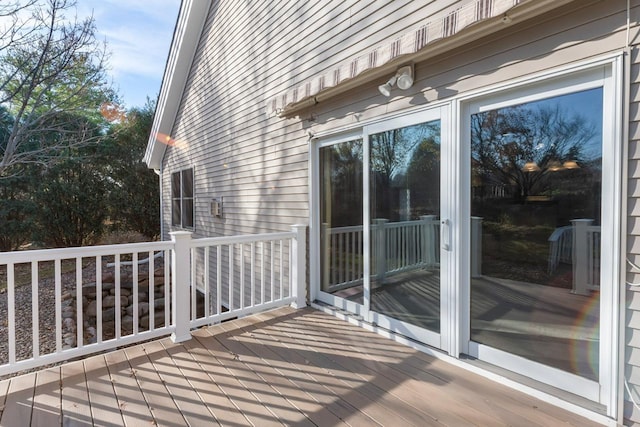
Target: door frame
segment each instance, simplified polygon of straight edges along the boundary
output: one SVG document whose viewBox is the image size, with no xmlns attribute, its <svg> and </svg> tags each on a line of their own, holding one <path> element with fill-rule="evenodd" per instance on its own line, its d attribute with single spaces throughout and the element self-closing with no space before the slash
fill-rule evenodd
<svg viewBox="0 0 640 427">
<path fill-rule="evenodd" d="M 529 370 L 533 379 L 562 389 L 606 405 L 608 414 L 614 416 L 618 391 L 619 319 L 621 247 L 622 193 L 622 88 L 623 74 L 622 55 L 616 54 L 598 60 L 585 62 L 538 74 L 470 94 L 456 100 L 458 142 L 456 164 L 460 172 L 457 190 L 460 196 L 454 211 L 459 217 L 454 239 L 461 250 L 455 253 L 458 278 L 456 285 L 458 294 L 456 351 L 452 355 L 459 358 L 461 354 L 470 354 L 517 373 L 524 367 Z M 470 341 L 470 169 L 468 165 L 470 157 L 470 117 L 475 111 L 488 110 L 558 95 L 594 88 L 603 87 L 603 123 L 602 246 L 614 249 L 610 251 L 602 251 L 601 266 L 599 364 L 599 379 L 597 383 L 575 375 L 485 346 Z"/>
<path fill-rule="evenodd" d="M 319 273 L 318 178 L 318 151 L 320 146 L 363 136 L 365 126 L 372 128 L 377 123 L 435 108 L 442 108 L 447 111 L 449 126 L 441 125 L 442 139 L 447 139 L 450 143 L 442 147 L 441 162 L 448 170 L 440 176 L 451 184 L 450 191 L 446 192 L 447 201 L 441 200 L 442 209 L 446 209 L 451 228 L 451 251 L 443 254 L 447 259 L 447 286 L 441 289 L 441 316 L 443 320 L 441 331 L 441 346 L 455 360 L 468 351 L 469 299 L 469 287 L 463 283 L 469 281 L 470 225 L 468 220 L 463 220 L 470 210 L 469 190 L 470 170 L 466 166 L 469 150 L 462 141 L 469 141 L 469 132 L 464 125 L 468 105 L 484 97 L 507 96 L 526 87 L 543 86 L 551 81 L 561 84 L 583 73 L 588 74 L 597 68 L 609 70 L 607 89 L 610 99 L 603 101 L 610 106 L 603 121 L 603 129 L 612 141 L 613 149 L 608 162 L 603 164 L 603 169 L 609 171 L 611 191 L 607 192 L 607 201 L 603 198 L 603 206 L 612 206 L 611 223 L 613 249 L 605 279 L 613 284 L 607 292 L 601 293 L 601 338 L 600 347 L 606 349 L 606 356 L 600 350 L 600 392 L 596 401 L 605 405 L 607 416 L 616 417 L 623 378 L 620 370 L 625 366 L 620 359 L 624 344 L 621 333 L 621 318 L 626 308 L 619 306 L 625 295 L 620 288 L 624 282 L 622 277 L 623 265 L 623 201 L 623 112 L 627 107 L 623 107 L 624 53 L 617 51 L 609 54 L 535 73 L 462 93 L 445 100 L 361 121 L 353 125 L 338 125 L 309 135 L 310 254 L 310 301 L 317 300 L 354 314 L 369 322 L 375 319 L 368 308 L 327 294 L 320 295 Z"/>
<path fill-rule="evenodd" d="M 441 244 L 440 253 L 441 294 L 440 301 L 440 334 L 435 332 L 401 321 L 371 310 L 371 287 L 370 278 L 371 274 L 370 233 L 371 216 L 370 207 L 370 185 L 369 162 L 370 154 L 369 135 L 380 132 L 438 120 L 440 121 L 441 172 L 440 191 L 441 202 L 440 219 L 448 219 L 449 209 L 452 203 L 449 179 L 451 175 L 450 168 L 452 162 L 450 132 L 451 124 L 450 103 L 439 103 L 400 114 L 379 118 L 356 128 L 311 139 L 310 173 L 311 215 L 310 273 L 316 286 L 311 286 L 311 300 L 317 300 L 362 317 L 368 322 L 439 349 L 447 351 L 451 341 L 449 320 L 451 318 L 449 292 L 451 281 L 448 276 L 451 269 L 449 265 L 451 249 L 445 250 Z M 319 149 L 348 141 L 361 138 L 363 145 L 363 234 L 364 255 L 363 305 L 320 291 L 320 214 Z M 451 232 L 450 224 L 445 230 Z"/>
</svg>

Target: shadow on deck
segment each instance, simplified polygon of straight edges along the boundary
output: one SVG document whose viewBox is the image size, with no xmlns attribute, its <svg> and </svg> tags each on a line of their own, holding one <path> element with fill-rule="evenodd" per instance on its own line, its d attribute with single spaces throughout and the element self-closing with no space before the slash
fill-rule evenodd
<svg viewBox="0 0 640 427">
<path fill-rule="evenodd" d="M 274 425 L 319 426 L 492 425 L 597 425 L 585 419 L 313 309 L 295 310 L 284 308 L 224 323 L 195 331 L 191 340 L 178 345 L 164 339 L 130 347 L 0 382 L 1 425 L 190 425 L 269 426 Z"/>
</svg>

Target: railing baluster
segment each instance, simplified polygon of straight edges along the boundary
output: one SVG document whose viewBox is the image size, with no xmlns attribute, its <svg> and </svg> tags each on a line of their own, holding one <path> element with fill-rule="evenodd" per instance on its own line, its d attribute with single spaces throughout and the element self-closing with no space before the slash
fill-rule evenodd
<svg viewBox="0 0 640 427">
<path fill-rule="evenodd" d="M 116 340 L 120 338 L 121 334 L 120 304 L 121 288 L 121 271 L 120 254 L 116 254 L 115 257 L 115 306 L 114 310 L 115 332 L 115 336 Z"/>
<path fill-rule="evenodd" d="M 279 265 L 280 273 L 280 290 L 279 299 L 283 299 L 284 297 L 283 291 L 284 287 L 283 281 L 284 283 L 283 259 L 284 255 L 283 240 L 279 240 L 280 248 L 280 256 L 279 260 L 280 266 Z"/>
<path fill-rule="evenodd" d="M 170 313 L 171 315 L 171 302 L 170 293 L 171 287 L 175 287 L 173 283 L 171 282 L 170 278 L 171 250 L 165 250 L 164 259 L 164 290 L 165 300 L 164 298 L 165 306 L 165 328 L 171 324 L 170 319 L 171 321 Z M 150 304 L 150 313 L 152 313 L 152 308 L 154 305 Z M 150 280 L 150 286 L 153 284 Z"/>
<path fill-rule="evenodd" d="M 245 305 L 245 299 L 244 301 L 245 295 L 245 258 L 244 253 L 245 245 L 241 243 L 239 246 L 240 256 L 240 309 L 244 309 Z"/>
<path fill-rule="evenodd" d="M 139 303 L 138 298 L 139 282 L 138 273 L 139 275 L 138 266 L 138 253 L 134 251 L 132 258 L 132 271 L 133 279 L 132 288 L 133 302 L 132 325 L 132 331 L 133 335 L 137 335 L 139 331 Z"/>
<path fill-rule="evenodd" d="M 97 343 L 101 344 L 103 340 L 102 310 L 102 273 L 101 275 L 102 267 L 102 256 L 98 255 L 96 258 L 96 325 Z"/>
<path fill-rule="evenodd" d="M 150 250 L 149 255 L 149 269 L 148 292 L 147 302 L 149 311 L 148 312 L 148 330 L 151 331 L 155 329 L 155 284 L 154 265 L 153 256 L 154 252 Z M 168 300 L 165 296 L 165 304 L 168 308 Z M 168 287 L 168 282 L 165 282 L 165 288 Z M 166 307 L 165 310 L 168 314 L 169 311 Z M 168 325 L 168 322 L 165 322 L 165 325 Z"/>
<path fill-rule="evenodd" d="M 191 262 L 191 279 L 192 277 L 190 289 L 191 299 L 191 320 L 195 320 L 197 317 L 196 308 L 197 304 L 196 297 L 196 293 L 197 285 L 195 280 L 196 276 L 196 263 L 195 261 L 196 257 L 195 248 L 190 249 L 190 257 L 193 262 Z"/>
<path fill-rule="evenodd" d="M 62 336 L 61 303 L 61 258 L 56 258 L 54 265 L 54 273 L 55 277 L 54 286 L 55 312 L 55 326 L 56 352 L 62 352 Z"/>
<path fill-rule="evenodd" d="M 251 265 L 250 284 L 250 299 L 251 297 L 250 305 L 251 307 L 255 305 L 255 248 L 255 243 L 251 243 L 250 250 L 250 261 Z"/>
<path fill-rule="evenodd" d="M 232 242 L 229 246 L 229 269 L 228 276 L 229 274 L 228 294 L 229 292 L 228 298 L 229 310 L 233 310 L 233 306 L 234 276 L 235 276 L 234 271 L 234 245 Z"/>
<path fill-rule="evenodd" d="M 265 243 L 266 242 L 262 241 L 260 250 L 261 254 L 261 280 L 260 278 L 261 287 L 260 296 L 261 294 L 260 303 L 264 305 L 265 299 L 264 295 L 265 291 Z"/>
<path fill-rule="evenodd" d="M 8 335 L 9 363 L 12 364 L 16 362 L 16 351 L 15 328 L 15 280 L 14 263 L 6 263 L 7 273 L 7 291 L 8 313 L 7 311 L 8 319 L 7 318 L 9 330 Z"/>
<path fill-rule="evenodd" d="M 288 258 L 288 268 L 289 266 L 288 273 L 288 292 L 287 296 L 289 297 L 293 296 L 293 292 L 292 287 L 297 285 L 293 281 L 294 276 L 293 271 L 293 241 L 294 237 L 288 240 L 289 243 L 288 248 L 289 249 Z"/>
<path fill-rule="evenodd" d="M 270 301 L 275 301 L 275 256 L 274 258 L 275 250 L 275 241 L 272 240 L 270 243 Z"/>
<path fill-rule="evenodd" d="M 39 270 L 37 261 L 32 261 L 31 264 L 32 290 L 32 353 L 34 360 L 39 357 L 39 307 Z"/>
<path fill-rule="evenodd" d="M 80 349 L 83 345 L 83 311 L 82 290 L 83 282 L 82 261 L 82 257 L 76 257 L 76 347 Z"/>
<path fill-rule="evenodd" d="M 221 300 L 222 288 L 222 246 L 217 244 L 216 251 L 217 256 L 216 271 L 216 314 L 221 314 L 222 310 L 222 304 Z"/>
<path fill-rule="evenodd" d="M 205 292 L 204 297 L 204 317 L 210 317 L 210 300 L 211 296 L 210 291 L 210 282 L 209 278 L 210 270 L 209 266 L 210 262 L 210 246 L 206 246 L 204 249 L 204 288 Z"/>
</svg>

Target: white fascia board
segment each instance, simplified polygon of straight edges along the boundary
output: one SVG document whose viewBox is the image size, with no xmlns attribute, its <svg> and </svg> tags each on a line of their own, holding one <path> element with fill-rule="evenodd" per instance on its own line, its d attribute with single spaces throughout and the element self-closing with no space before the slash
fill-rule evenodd
<svg viewBox="0 0 640 427">
<path fill-rule="evenodd" d="M 166 65 L 153 123 L 143 161 L 152 169 L 160 169 L 166 148 L 166 144 L 158 139 L 158 135 L 171 135 L 172 130 L 195 54 L 212 0 L 183 0 L 181 6 Z"/>
</svg>

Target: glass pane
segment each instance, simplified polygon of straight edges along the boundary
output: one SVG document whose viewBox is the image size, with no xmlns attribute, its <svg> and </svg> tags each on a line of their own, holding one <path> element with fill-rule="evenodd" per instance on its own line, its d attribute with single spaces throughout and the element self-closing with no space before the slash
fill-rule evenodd
<svg viewBox="0 0 640 427">
<path fill-rule="evenodd" d="M 171 174 L 171 184 L 172 198 L 180 198 L 181 196 L 181 176 L 180 172 L 176 172 Z"/>
<path fill-rule="evenodd" d="M 471 118 L 471 336 L 472 340 L 548 365 L 592 379 L 598 378 L 601 190 L 602 164 L 602 89 L 594 89 L 525 104 L 474 114 Z"/>
<path fill-rule="evenodd" d="M 173 199 L 172 202 L 172 225 L 177 226 L 181 226 L 181 204 L 180 199 Z"/>
<path fill-rule="evenodd" d="M 183 171 L 182 170 L 183 188 L 183 198 L 193 198 L 193 169 L 188 169 Z"/>
<path fill-rule="evenodd" d="M 320 149 L 320 212 L 321 234 L 320 238 L 321 252 L 321 290 L 361 303 L 363 302 L 363 224 L 362 220 L 363 174 L 362 140 L 356 140 L 342 143 Z"/>
<path fill-rule="evenodd" d="M 189 228 L 193 227 L 194 209 L 194 203 L 193 199 L 183 199 L 183 227 L 189 227 Z"/>
<path fill-rule="evenodd" d="M 440 230 L 439 226 L 440 204 L 440 121 L 426 123 L 370 135 L 371 219 L 371 256 L 372 260 L 371 295 L 371 310 L 438 332 L 440 328 Z"/>
</svg>

